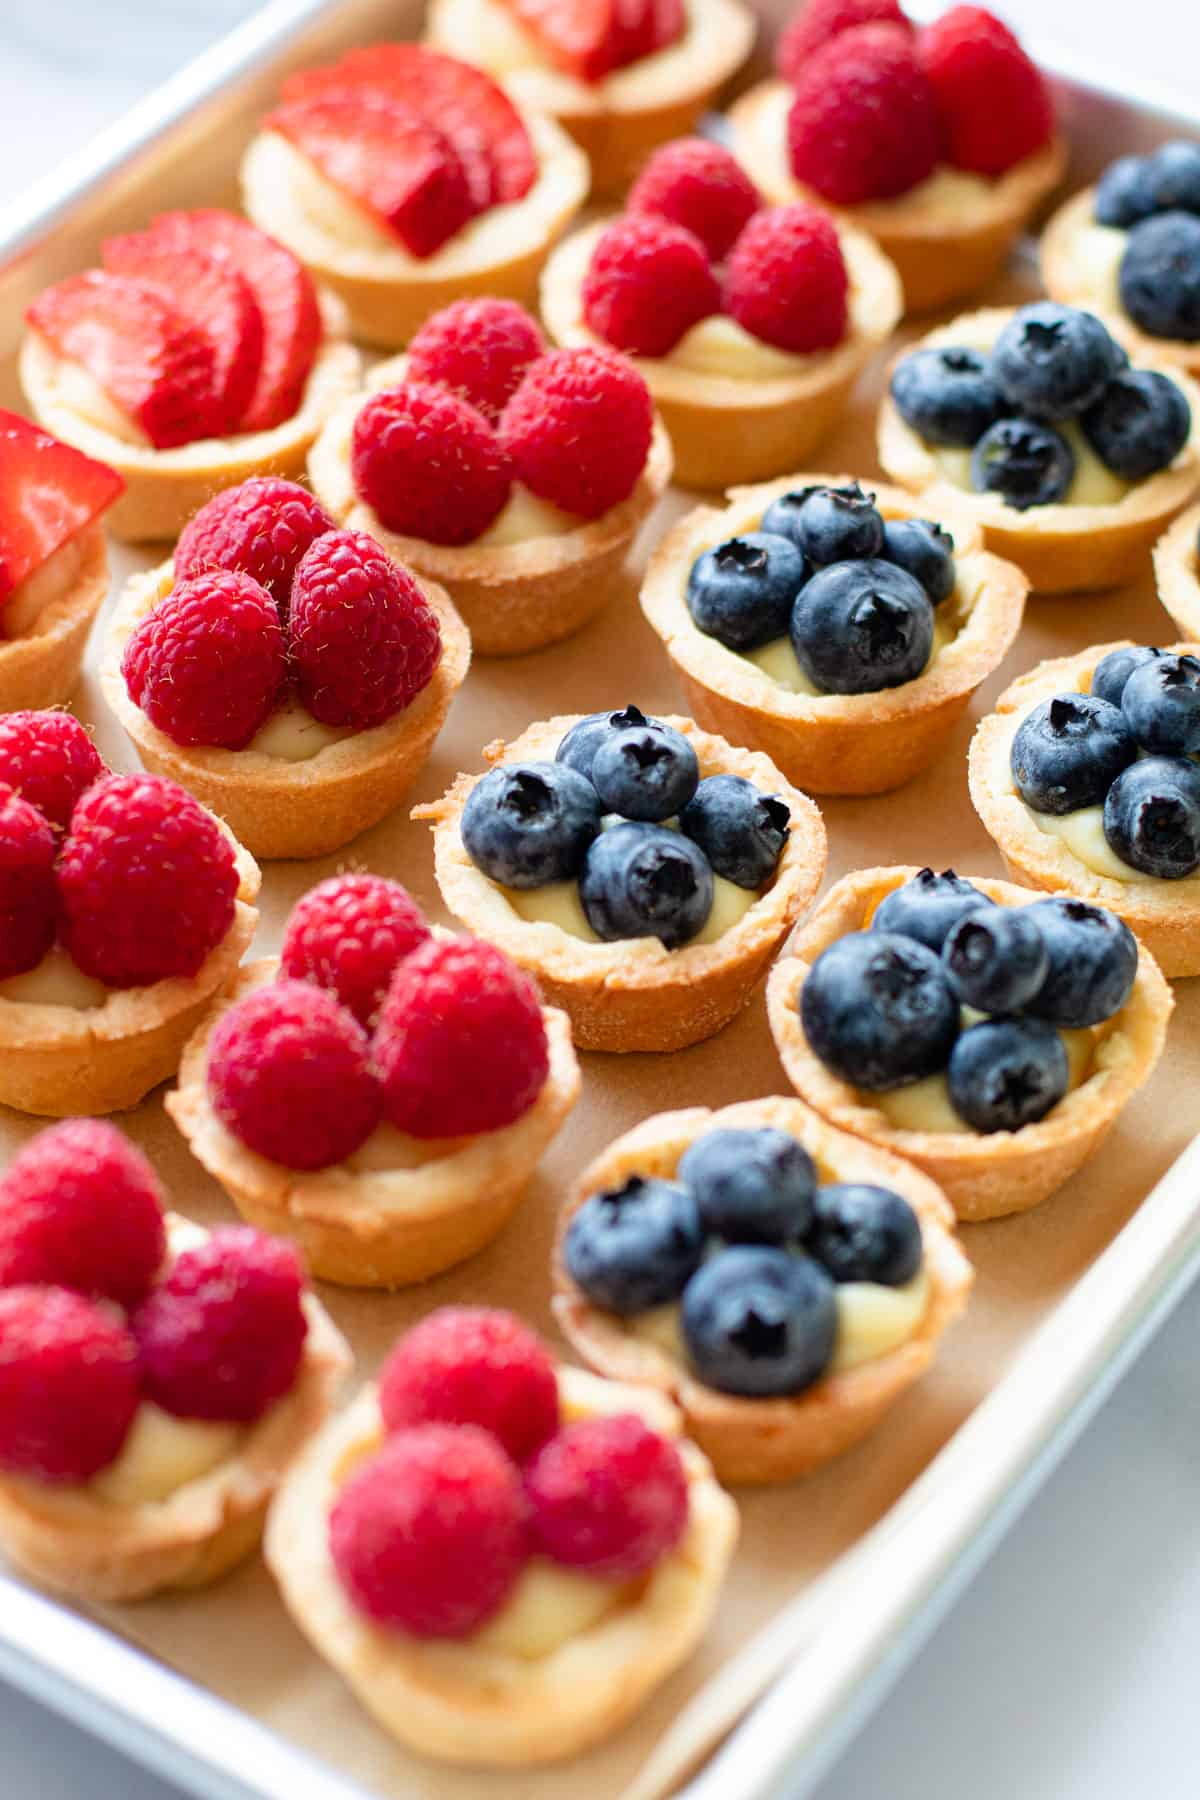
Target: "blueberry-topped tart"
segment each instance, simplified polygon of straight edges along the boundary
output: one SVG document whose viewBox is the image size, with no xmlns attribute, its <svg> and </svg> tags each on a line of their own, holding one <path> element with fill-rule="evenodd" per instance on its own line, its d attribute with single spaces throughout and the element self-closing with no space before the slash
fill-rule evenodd
<svg viewBox="0 0 1200 1800">
<path fill-rule="evenodd" d="M 435 825 L 435 869 L 445 904 L 470 930 L 496 943 L 537 978 L 547 1002 L 565 1009 L 580 1048 L 616 1051 L 672 1050 L 713 1035 L 739 1011 L 789 928 L 819 887 L 825 860 L 825 832 L 818 808 L 765 756 L 736 748 L 685 719 L 648 717 L 634 704 L 616 711 L 553 718 L 532 726 L 510 745 L 498 741 L 483 752 L 491 767 L 482 775 L 461 774 L 441 800 L 414 810 Z"/>
<path fill-rule="evenodd" d="M 990 309 L 963 315 L 931 333 L 896 361 L 878 422 L 878 451 L 885 470 L 935 511 L 949 498 L 958 497 L 982 527 L 987 547 L 1018 562 L 1037 591 L 1072 592 L 1115 585 L 1137 573 L 1154 539 L 1200 487 L 1200 393 L 1181 369 L 1155 367 L 1151 351 L 1134 363 L 1100 318 L 1092 313 L 1048 300 L 1014 310 Z"/>
<path fill-rule="evenodd" d="M 725 506 L 696 508 L 667 535 L 650 564 L 641 597 L 643 610 L 667 649 L 698 721 L 769 755 L 790 778 L 820 793 L 874 793 L 900 786 L 934 759 L 980 683 L 1000 665 L 1020 629 L 1028 582 L 1018 568 L 982 550 L 982 531 L 959 501 L 933 517 L 900 488 L 866 491 L 849 477 L 797 475 L 773 483 L 731 490 Z"/>
<path fill-rule="evenodd" d="M 975 1221 L 1027 1210 L 1061 1186 L 1099 1145 L 1127 1101 L 1151 1074 L 1162 1049 L 1173 999 L 1157 963 L 1114 911 L 1065 892 L 1046 897 L 1011 884 L 901 867 L 860 871 L 836 883 L 772 969 L 767 996 L 771 1029 L 787 1075 L 801 1097 L 830 1123 L 911 1160 L 942 1186 L 960 1219 Z"/>
<path fill-rule="evenodd" d="M 1179 516 L 1154 547 L 1154 568 L 1160 602 L 1189 640 L 1200 640 L 1200 505 Z"/>
<path fill-rule="evenodd" d="M 935 1184 L 901 1159 L 830 1126 L 795 1099 L 774 1097 L 712 1111 L 698 1107 L 651 1117 L 608 1147 L 583 1173 L 564 1213 L 555 1262 L 555 1309 L 561 1326 L 580 1354 L 602 1373 L 660 1389 L 675 1400 L 722 1481 L 757 1483 L 790 1479 L 814 1469 L 857 1443 L 932 1362 L 941 1334 L 965 1306 L 973 1272 L 952 1235 L 953 1213 Z"/>
</svg>

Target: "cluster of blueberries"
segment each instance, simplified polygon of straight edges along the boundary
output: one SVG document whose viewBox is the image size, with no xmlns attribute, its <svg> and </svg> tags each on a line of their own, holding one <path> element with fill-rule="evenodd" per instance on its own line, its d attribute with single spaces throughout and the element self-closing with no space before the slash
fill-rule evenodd
<svg viewBox="0 0 1200 1800">
<path fill-rule="evenodd" d="M 631 705 L 620 711 L 591 714 L 575 723 L 561 740 L 553 762 L 534 761 L 497 766 L 475 785 L 463 810 L 461 838 L 474 863 L 492 880 L 515 890 L 577 879 L 580 902 L 591 928 L 605 941 L 657 936 L 668 949 L 678 948 L 704 929 L 713 905 L 715 874 L 745 889 L 760 889 L 773 875 L 790 833 L 790 811 L 782 797 L 765 794 L 741 776 L 717 775 L 701 779 L 695 750 L 682 734 Z"/>
<path fill-rule="evenodd" d="M 885 521 L 869 495 L 856 483 L 844 488 L 806 487 L 785 493 L 768 507 L 757 530 L 730 539 L 701 554 L 689 572 L 686 604 L 699 631 L 741 654 L 788 636 L 800 667 L 820 691 L 839 694 L 874 692 L 904 684 L 919 675 L 929 662 L 934 637 L 934 609 L 953 593 L 956 580 L 952 537 L 932 521 L 909 519 Z"/>
<path fill-rule="evenodd" d="M 1027 715 L 1014 737 L 1010 759 L 1014 783 L 1025 804 L 1040 814 L 1064 816 L 1086 807 L 1103 806 L 1103 833 L 1112 851 L 1131 868 L 1162 879 L 1180 879 L 1200 868 L 1200 768 L 1192 758 L 1200 752 L 1200 660 L 1142 645 L 1113 651 L 1095 667 L 1090 693 L 1061 693 L 1043 702 Z"/>
<path fill-rule="evenodd" d="M 1094 218 L 1100 224 L 1125 230 L 1129 235 L 1119 268 L 1119 292 L 1124 309 L 1141 329 L 1152 336 L 1192 342 L 1200 340 L 1200 143 L 1174 140 L 1147 157 L 1125 156 L 1110 165 L 1097 187 Z"/>
<path fill-rule="evenodd" d="M 1057 425 L 1074 421 L 1098 459 L 1120 479 L 1137 482 L 1170 465 L 1186 444 L 1191 428 L 1190 406 L 1178 385 L 1159 372 L 1130 368 L 1126 354 L 1095 314 L 1043 300 L 1016 310 L 989 353 L 965 347 L 919 348 L 900 360 L 892 376 L 891 395 L 903 419 L 926 443 L 971 450 L 970 477 L 975 492 L 999 494 L 1006 504 L 1019 511 L 1060 501 L 1069 492 L 1076 473 L 1076 451 Z"/>
<path fill-rule="evenodd" d="M 837 1284 L 861 1281 L 900 1287 L 922 1267 L 922 1236 L 914 1210 L 891 1190 L 860 1183 L 818 1185 L 816 1166 L 802 1145 L 782 1129 L 717 1129 L 697 1138 L 683 1155 L 673 1180 L 632 1176 L 621 1188 L 589 1197 L 571 1219 L 564 1241 L 565 1266 L 591 1303 L 626 1318 L 679 1301 L 681 1334 L 690 1363 L 704 1384 L 730 1394 L 756 1398 L 797 1394 L 824 1375 L 834 1353 L 838 1326 Z"/>
<path fill-rule="evenodd" d="M 1043 1118 L 1068 1091 L 1070 1063 L 1059 1031 L 1098 1025 L 1120 1011 L 1137 974 L 1137 943 L 1125 924 L 1108 910 L 1058 896 L 1015 907 L 1000 906 L 949 869 L 938 875 L 928 868 L 880 902 L 869 928 L 840 938 L 817 958 L 801 990 L 800 1017 L 810 1048 L 835 1075 L 868 1092 L 896 1089 L 944 1071 L 950 1102 L 964 1123 L 978 1132 L 1012 1131 Z M 985 1016 L 972 1023 L 964 1019 L 964 1008 Z"/>
</svg>

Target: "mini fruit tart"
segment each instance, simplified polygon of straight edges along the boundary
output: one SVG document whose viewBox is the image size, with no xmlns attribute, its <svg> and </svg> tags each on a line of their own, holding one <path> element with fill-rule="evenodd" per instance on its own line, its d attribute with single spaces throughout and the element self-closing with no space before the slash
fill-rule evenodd
<svg viewBox="0 0 1200 1800">
<path fill-rule="evenodd" d="M 309 858 L 335 851 L 394 810 L 422 769 L 470 662 L 470 636 L 444 592 L 392 560 L 372 537 L 336 529 L 309 493 L 274 477 L 225 492 L 200 512 L 182 537 L 175 559 L 131 579 L 111 619 L 101 671 L 104 695 L 150 771 L 172 776 L 226 821 L 242 843 L 259 858 Z M 270 530 L 269 561 L 286 563 L 273 579 L 255 559 Z"/>
<path fill-rule="evenodd" d="M 244 1227 L 207 1230 L 163 1208 L 163 1193 L 146 1158 L 110 1124 L 73 1118 L 30 1139 L 0 1178 L 0 1545 L 17 1566 L 48 1588 L 85 1602 L 135 1601 L 163 1591 L 207 1585 L 255 1550 L 269 1503 L 285 1470 L 327 1418 L 351 1359 L 344 1340 L 307 1286 L 295 1249 Z"/>
<path fill-rule="evenodd" d="M 22 1111 L 58 1117 L 81 1111 L 104 1113 L 130 1108 L 177 1069 L 182 1048 L 213 999 L 231 980 L 257 926 L 258 867 L 223 824 L 169 778 L 107 773 L 83 728 L 65 712 L 11 714 L 0 720 L 0 845 L 4 857 L 0 901 L 0 1102 Z"/>
<path fill-rule="evenodd" d="M 488 294 L 530 300 L 545 256 L 587 195 L 588 173 L 585 157 L 552 119 L 517 105 L 488 74 L 451 56 L 412 44 L 388 43 L 350 50 L 333 65 L 298 72 L 285 81 L 280 106 L 265 117 L 242 162 L 245 209 L 261 228 L 278 237 L 346 305 L 355 337 L 375 345 L 400 349 L 428 316 L 456 298 Z"/>
<path fill-rule="evenodd" d="M 900 1159 L 831 1127 L 796 1099 L 770 1098 L 720 1109 L 696 1108 L 654 1116 L 617 1140 L 582 1174 L 564 1214 L 555 1263 L 556 1315 L 568 1339 L 589 1364 L 606 1375 L 659 1390 L 680 1405 L 687 1430 L 725 1482 L 754 1484 L 795 1479 L 858 1444 L 931 1364 L 944 1331 L 965 1307 L 974 1272 L 953 1237 L 953 1211 L 934 1184 Z"/>
<path fill-rule="evenodd" d="M 372 371 L 369 395 L 347 401 L 335 414 L 310 454 L 310 479 L 321 501 L 340 522 L 378 538 L 390 554 L 446 588 L 470 629 L 473 650 L 482 655 L 516 655 L 560 641 L 586 624 L 617 593 L 636 534 L 666 488 L 673 468 L 670 445 L 645 383 L 628 360 L 603 350 L 546 351 L 537 324 L 513 301 L 482 300 L 457 303 L 431 318 L 413 340 L 408 354 Z"/>
<path fill-rule="evenodd" d="M 648 719 L 633 705 L 616 712 L 554 718 L 532 726 L 512 743 L 487 747 L 488 773 L 461 776 L 441 800 L 413 811 L 434 824 L 436 876 L 446 905 L 468 928 L 493 941 L 536 977 L 549 1002 L 566 1010 L 579 1048 L 617 1052 L 676 1050 L 714 1035 L 740 1011 L 789 928 L 820 887 L 827 847 L 821 814 L 808 796 L 790 787 L 768 757 L 742 750 L 680 718 Z"/>
<path fill-rule="evenodd" d="M 894 488 L 867 494 L 850 478 L 805 475 L 731 492 L 724 508 L 701 508 L 682 519 L 655 552 L 641 593 L 642 609 L 667 648 L 696 721 L 769 756 L 790 780 L 817 793 L 876 793 L 900 786 L 935 760 L 978 687 L 1002 662 L 1019 632 L 1028 584 L 1018 568 L 982 551 L 982 533 L 961 507 L 930 521 L 913 498 Z"/>
<path fill-rule="evenodd" d="M 1139 574 L 1154 540 L 1200 487 L 1200 392 L 1183 373 L 1134 366 L 1096 315 L 1044 300 L 1012 311 L 992 308 L 964 315 L 931 333 L 896 361 L 878 419 L 878 454 L 886 472 L 935 510 L 955 497 L 982 526 L 986 546 L 1020 565 L 1036 592 L 1070 593 L 1114 586 Z"/>
<path fill-rule="evenodd" d="M 251 963 L 191 1041 L 166 1106 L 195 1154 L 249 1222 L 296 1239 L 316 1276 L 346 1285 L 391 1288 L 421 1281 L 471 1256 L 494 1238 L 511 1216 L 542 1156 L 579 1096 L 580 1074 L 564 1015 L 541 1007 L 532 984 L 500 951 L 480 942 L 433 933 L 402 886 L 378 877 L 352 874 L 330 878 L 301 899 L 288 925 L 280 958 Z"/>
<path fill-rule="evenodd" d="M 397 1343 L 374 1384 L 323 1430 L 290 1471 L 270 1511 L 265 1556 L 295 1623 L 384 1730 L 423 1755 L 459 1765 L 522 1767 L 572 1756 L 613 1733 L 693 1653 L 713 1616 L 738 1532 L 737 1510 L 698 1449 L 682 1437 L 679 1411 L 663 1397 L 555 1364 L 538 1338 L 513 1315 L 490 1309 L 447 1307 L 433 1312 Z"/>
<path fill-rule="evenodd" d="M 877 241 L 899 270 L 906 312 L 924 311 L 962 298 L 994 276 L 1031 216 L 1062 179 L 1068 160 L 1046 81 L 1002 21 L 977 6 L 958 6 L 918 31 L 895 4 L 855 7 L 810 0 L 779 40 L 776 78 L 757 84 L 734 104 L 729 115 L 734 151 L 773 204 L 814 198 L 832 206 Z"/>
<path fill-rule="evenodd" d="M 542 312 L 549 332 L 560 344 L 606 345 L 631 355 L 649 387 L 672 441 L 677 481 L 705 489 L 768 478 L 801 465 L 842 416 L 859 372 L 892 332 L 901 312 L 896 272 L 872 240 L 813 205 L 764 208 L 757 191 L 726 149 L 684 139 L 657 153 L 632 192 L 627 213 L 574 234 L 553 253 L 542 279 Z M 689 177 L 680 193 L 677 170 L 680 163 Z"/>
<path fill-rule="evenodd" d="M 796 935 L 769 977 L 767 1000 L 770 1025 L 786 1074 L 803 1100 L 838 1128 L 907 1159 L 940 1184 L 961 1220 L 977 1221 L 1028 1210 L 1060 1187 L 1099 1146 L 1128 1100 L 1150 1076 L 1162 1051 L 1174 998 L 1155 961 L 1114 913 L 1066 894 L 1045 898 L 1007 883 L 965 880 L 949 870 L 893 868 L 859 872 L 839 880 Z"/>
<path fill-rule="evenodd" d="M 359 383 L 359 353 L 345 341 L 346 316 L 331 296 L 320 297 L 308 273 L 284 246 L 231 212 L 204 210 L 160 215 L 145 231 L 105 240 L 102 265 L 48 288 L 28 307 L 20 360 L 21 384 L 40 422 L 72 445 L 112 466 L 124 479 L 125 491 L 107 519 L 116 536 L 133 541 L 174 539 L 194 512 L 216 491 L 261 473 L 300 474 L 309 448 L 331 411 Z"/>
<path fill-rule="evenodd" d="M 1159 600 L 1179 628 L 1192 640 L 1200 640 L 1200 507 L 1190 509 L 1176 520 L 1155 546 L 1153 555 Z"/>
</svg>

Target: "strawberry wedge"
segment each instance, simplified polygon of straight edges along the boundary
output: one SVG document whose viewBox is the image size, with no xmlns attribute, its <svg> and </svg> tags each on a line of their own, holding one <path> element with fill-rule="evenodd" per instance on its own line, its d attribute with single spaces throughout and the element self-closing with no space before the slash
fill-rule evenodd
<svg viewBox="0 0 1200 1800">
<path fill-rule="evenodd" d="M 506 0 L 509 10 L 520 23 L 533 34 L 555 64 L 584 82 L 592 83 L 678 40 L 685 24 L 682 0 Z"/>
<path fill-rule="evenodd" d="M 76 534 L 100 516 L 124 492 L 124 480 L 114 470 L 48 434 L 21 415 L 0 408 L 0 605 Z M 3 616 L 0 612 L 0 631 L 3 635 Z"/>
</svg>

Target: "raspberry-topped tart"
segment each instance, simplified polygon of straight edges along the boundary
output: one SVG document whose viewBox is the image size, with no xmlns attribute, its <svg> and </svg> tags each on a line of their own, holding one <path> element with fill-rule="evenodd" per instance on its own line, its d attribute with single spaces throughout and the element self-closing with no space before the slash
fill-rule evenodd
<svg viewBox="0 0 1200 1800">
<path fill-rule="evenodd" d="M 70 1119 L 29 1140 L 0 1178 L 0 1547 L 34 1579 L 73 1598 L 104 1602 L 137 1600 L 166 1589 L 207 1585 L 256 1548 L 270 1500 L 286 1468 L 326 1419 L 350 1360 L 349 1348 L 311 1292 L 294 1248 L 244 1227 L 207 1230 L 165 1209 L 162 1189 L 146 1157 L 110 1125 L 91 1119 Z"/>
<path fill-rule="evenodd" d="M 278 478 L 260 478 L 218 496 L 189 523 L 172 561 L 131 579 L 111 621 L 100 679 L 107 699 L 149 770 L 175 778 L 228 822 L 237 837 L 259 858 L 312 857 L 336 850 L 393 810 L 422 768 L 470 663 L 469 634 L 444 592 L 390 558 L 372 537 L 338 529 L 309 492 Z"/>
<path fill-rule="evenodd" d="M 580 1077 L 565 1016 L 540 1004 L 535 988 L 507 957 L 488 944 L 432 931 L 403 886 L 374 875 L 345 874 L 322 882 L 299 901 L 289 921 L 280 956 L 250 964 L 189 1045 L 167 1107 L 192 1149 L 250 1222 L 297 1239 L 314 1274 L 350 1286 L 395 1287 L 424 1279 L 470 1256 L 492 1239 L 511 1216 L 537 1164 L 577 1099 Z"/>
<path fill-rule="evenodd" d="M 553 253 L 542 279 L 542 310 L 549 332 L 563 345 L 606 345 L 632 356 L 660 409 L 674 449 L 676 478 L 686 486 L 709 487 L 764 479 L 800 465 L 843 414 L 854 381 L 900 318 L 900 291 L 895 271 L 872 240 L 810 203 L 770 208 L 726 148 L 695 138 L 668 144 L 652 158 L 630 194 L 625 214 L 574 234 Z"/>
<path fill-rule="evenodd" d="M 921 516 L 921 504 L 897 489 L 868 493 L 847 478 L 804 475 L 732 492 L 724 508 L 701 508 L 680 520 L 653 557 L 641 594 L 643 611 L 667 648 L 698 723 L 769 755 L 791 780 L 817 792 L 872 793 L 895 788 L 928 765 L 938 753 L 979 685 L 1003 661 L 1020 628 L 1028 582 L 1016 567 L 982 551 L 982 532 L 960 508 L 933 519 Z"/>
<path fill-rule="evenodd" d="M 831 205 L 880 244 L 901 274 L 906 311 L 922 311 L 962 298 L 991 278 L 1037 207 L 1060 182 L 1066 166 L 1066 145 L 1056 131 L 1054 108 L 1046 81 L 1006 25 L 982 7 L 958 6 L 917 30 L 894 0 L 809 0 L 779 40 L 776 77 L 753 88 L 733 105 L 729 117 L 735 152 L 774 204 L 812 197 Z"/>
<path fill-rule="evenodd" d="M 832 1124 L 913 1162 L 942 1186 L 961 1220 L 979 1220 L 1027 1210 L 1055 1191 L 1098 1148 L 1126 1103 L 1151 1074 L 1161 1053 L 1174 1000 L 1157 963 L 1113 911 L 1066 893 L 1043 899 L 1027 888 L 922 868 L 866 870 L 839 880 L 794 938 L 770 976 L 767 999 L 771 1028 L 787 1076 L 803 1100 Z"/>
<path fill-rule="evenodd" d="M 574 1347 L 601 1373 L 660 1390 L 682 1407 L 687 1431 L 711 1459 L 719 1480 L 757 1483 L 790 1479 L 815 1469 L 861 1440 L 933 1360 L 941 1335 L 965 1306 L 973 1273 L 952 1235 L 953 1213 L 935 1184 L 900 1159 L 831 1127 L 795 1099 L 771 1098 L 711 1111 L 701 1107 L 655 1116 L 618 1139 L 583 1172 L 564 1213 L 555 1263 L 556 1315 Z"/>
<path fill-rule="evenodd" d="M 489 74 L 442 52 L 407 43 L 386 43 L 348 51 L 338 62 L 289 76 L 278 107 L 266 116 L 242 163 L 245 209 L 260 227 L 278 237 L 346 305 L 355 337 L 384 347 L 401 348 L 425 319 L 454 298 L 490 294 L 530 299 L 545 255 L 587 195 L 587 160 L 551 118 L 516 103 Z"/>
<path fill-rule="evenodd" d="M 638 529 L 665 489 L 672 470 L 671 448 L 643 378 L 626 358 L 602 349 L 547 350 L 536 322 L 512 300 L 459 301 L 428 320 L 403 356 L 372 371 L 369 396 L 351 399 L 336 412 L 310 454 L 312 487 L 332 514 L 353 529 L 371 533 L 397 558 L 445 587 L 466 621 L 476 653 L 509 656 L 543 647 L 576 632 L 614 596 Z"/>
<path fill-rule="evenodd" d="M 683 1437 L 679 1411 L 661 1396 L 556 1364 L 537 1336 L 509 1312 L 447 1306 L 432 1313 L 398 1341 L 372 1384 L 308 1446 L 281 1487 L 268 1521 L 264 1552 L 288 1611 L 381 1727 L 418 1752 L 450 1763 L 520 1767 L 569 1757 L 614 1732 L 697 1647 L 715 1608 L 738 1532 L 737 1512 L 700 1451 Z"/>
<path fill-rule="evenodd" d="M 1096 314 L 1042 300 L 1011 311 L 993 308 L 962 316 L 933 332 L 896 361 L 878 422 L 878 453 L 885 470 L 932 508 L 956 497 L 983 527 L 985 544 L 1023 568 L 1036 592 L 1074 592 L 1112 586 L 1137 575 L 1155 538 L 1200 487 L 1200 392 L 1184 373 L 1134 365 Z"/>
<path fill-rule="evenodd" d="M 491 768 L 481 776 L 461 775 L 441 801 L 417 808 L 413 815 L 434 822 L 436 874 L 445 904 L 470 929 L 495 942 L 536 977 L 547 998 L 567 1011 L 580 1048 L 618 1052 L 679 1049 L 715 1034 L 741 1009 L 788 929 L 819 887 L 825 860 L 825 830 L 816 804 L 788 784 L 768 757 L 738 749 L 683 718 L 648 718 L 632 704 L 619 711 L 556 718 L 534 725 L 511 744 L 496 742 L 484 751 Z"/>
<path fill-rule="evenodd" d="M 259 473 L 299 474 L 310 445 L 333 408 L 358 382 L 361 359 L 345 338 L 345 315 L 336 301 L 320 294 L 293 253 L 236 214 L 210 209 L 160 215 L 147 229 L 104 241 L 101 266 L 54 285 L 28 307 L 20 361 L 21 382 L 39 420 L 69 443 L 111 465 L 124 478 L 125 492 L 107 520 L 116 535 L 134 541 L 175 538 L 189 517 L 215 492 Z"/>
</svg>

